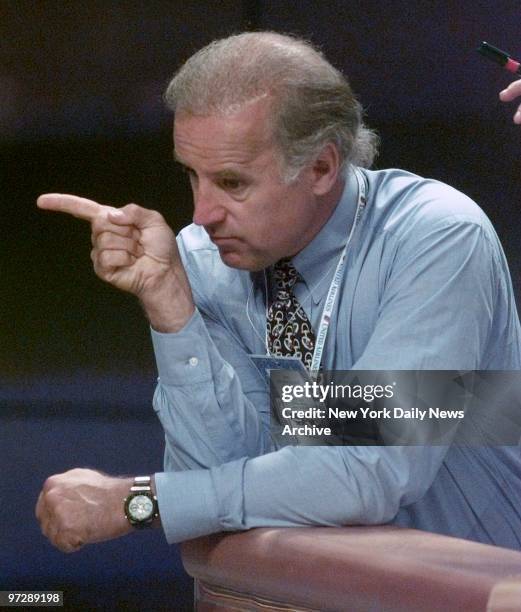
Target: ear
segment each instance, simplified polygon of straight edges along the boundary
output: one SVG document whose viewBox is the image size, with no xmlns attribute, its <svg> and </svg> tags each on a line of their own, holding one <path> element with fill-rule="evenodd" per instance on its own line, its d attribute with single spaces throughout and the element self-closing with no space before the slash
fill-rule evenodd
<svg viewBox="0 0 521 612">
<path fill-rule="evenodd" d="M 313 193 L 317 196 L 322 196 L 328 194 L 335 185 L 339 175 L 340 169 L 340 158 L 337 147 L 332 143 L 328 143 L 323 148 L 319 154 L 312 163 L 310 169 L 310 175 Z"/>
</svg>

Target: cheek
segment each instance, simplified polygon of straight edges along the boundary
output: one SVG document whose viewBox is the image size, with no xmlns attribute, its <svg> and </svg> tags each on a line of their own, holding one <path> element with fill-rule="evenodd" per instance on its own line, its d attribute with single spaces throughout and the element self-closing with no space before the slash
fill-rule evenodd
<svg viewBox="0 0 521 612">
<path fill-rule="evenodd" d="M 243 203 L 243 207 L 236 212 L 236 221 L 241 227 L 243 231 L 243 236 L 250 246 L 261 252 L 272 249 L 278 245 L 283 248 L 292 244 L 301 236 L 311 221 L 309 208 L 306 204 L 309 194 L 296 186 L 290 187 L 285 186 L 264 192 L 262 196 Z"/>
<path fill-rule="evenodd" d="M 292 192 L 291 197 L 287 197 L 283 200 L 284 204 L 280 208 L 278 215 L 278 222 L 279 226 L 284 228 L 286 234 L 299 234 L 309 223 L 311 214 L 310 209 L 306 204 L 306 198 L 301 194 Z"/>
</svg>

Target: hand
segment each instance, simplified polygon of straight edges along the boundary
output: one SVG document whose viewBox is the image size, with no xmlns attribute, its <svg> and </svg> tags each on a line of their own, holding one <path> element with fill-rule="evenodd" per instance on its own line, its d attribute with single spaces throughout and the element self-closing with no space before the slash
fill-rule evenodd
<svg viewBox="0 0 521 612">
<path fill-rule="evenodd" d="M 36 506 L 36 516 L 39 521 L 43 534 L 59 549 L 64 552 L 73 552 L 79 550 L 83 545 L 115 538 L 126 534 L 134 530 L 124 515 L 123 505 L 133 483 L 133 478 L 115 478 L 90 469 L 74 469 L 64 473 L 49 477 L 44 484 Z"/>
<path fill-rule="evenodd" d="M 500 92 L 499 97 L 504 102 L 508 102 L 513 100 L 521 95 L 521 79 L 511 83 L 507 88 Z M 514 123 L 521 124 L 521 105 L 520 103 L 513 118 Z"/>
<path fill-rule="evenodd" d="M 46 194 L 38 197 L 37 206 L 43 209 L 64 212 L 91 222 L 93 248 L 91 254 L 95 272 L 102 279 L 121 289 L 134 294 L 141 300 L 153 326 L 159 331 L 179 331 L 192 315 L 194 308 L 190 285 L 180 258 L 174 234 L 158 212 L 142 208 L 134 204 L 130 204 L 120 209 L 102 205 L 90 200 L 72 195 L 58 194 Z"/>
</svg>

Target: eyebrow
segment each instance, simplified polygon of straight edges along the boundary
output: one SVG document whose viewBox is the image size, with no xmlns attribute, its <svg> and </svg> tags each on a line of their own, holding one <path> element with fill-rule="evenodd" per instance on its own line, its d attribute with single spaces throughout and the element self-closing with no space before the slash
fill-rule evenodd
<svg viewBox="0 0 521 612">
<path fill-rule="evenodd" d="M 245 175 L 239 170 L 233 169 L 223 169 L 216 172 L 212 173 L 215 177 L 222 178 L 236 177 L 239 178 Z M 180 159 L 176 153 L 175 148 L 172 151 L 174 162 L 180 166 L 183 170 L 188 171 L 192 170 L 192 168 Z"/>
</svg>

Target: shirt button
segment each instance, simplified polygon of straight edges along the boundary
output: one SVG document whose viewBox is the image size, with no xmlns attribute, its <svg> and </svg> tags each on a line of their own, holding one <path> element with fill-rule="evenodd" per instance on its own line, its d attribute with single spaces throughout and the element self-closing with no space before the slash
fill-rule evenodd
<svg viewBox="0 0 521 612">
<path fill-rule="evenodd" d="M 194 367 L 198 365 L 199 361 L 198 358 L 194 357 L 191 357 L 188 362 L 190 366 Z"/>
</svg>

